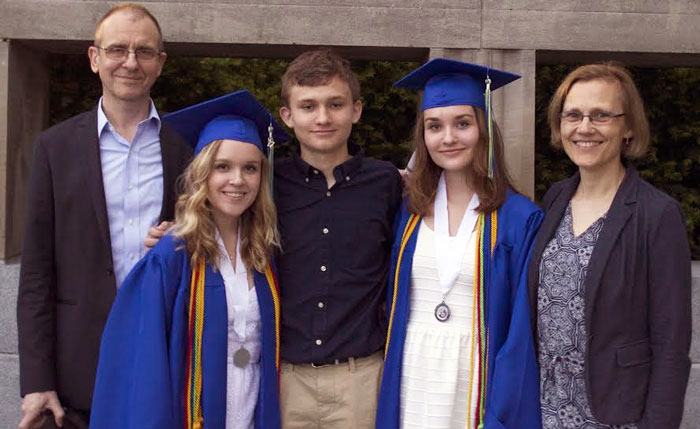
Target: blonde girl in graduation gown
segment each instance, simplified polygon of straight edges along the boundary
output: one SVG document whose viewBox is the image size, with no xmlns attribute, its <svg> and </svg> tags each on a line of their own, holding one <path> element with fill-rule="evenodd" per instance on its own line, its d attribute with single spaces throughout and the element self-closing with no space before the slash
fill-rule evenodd
<svg viewBox="0 0 700 429">
<path fill-rule="evenodd" d="M 267 130 L 274 128 L 278 141 L 287 137 L 271 120 L 270 114 L 245 90 L 175 112 L 163 118 L 189 141 L 196 143 L 195 157 L 183 176 L 184 191 L 177 203 L 174 228 L 134 267 L 119 291 L 103 335 L 90 426 L 95 429 L 152 428 L 272 429 L 280 427 L 278 389 L 279 341 L 279 307 L 277 286 L 271 259 L 272 250 L 277 244 L 276 216 L 269 188 L 267 153 Z"/>
</svg>

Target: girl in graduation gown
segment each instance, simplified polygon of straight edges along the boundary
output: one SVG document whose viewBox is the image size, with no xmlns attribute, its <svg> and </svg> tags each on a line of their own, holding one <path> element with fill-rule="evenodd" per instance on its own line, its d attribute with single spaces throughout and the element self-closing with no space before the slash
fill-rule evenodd
<svg viewBox="0 0 700 429">
<path fill-rule="evenodd" d="M 376 428 L 437 428 L 536 429 L 540 427 L 537 368 L 530 328 L 526 278 L 526 269 L 534 237 L 543 215 L 531 201 L 514 191 L 505 168 L 502 142 L 498 128 L 490 119 L 490 91 L 515 80 L 518 76 L 476 65 L 439 58 L 430 61 L 399 81 L 396 86 L 424 90 L 416 125 L 414 141 L 415 158 L 407 178 L 407 195 L 397 218 L 395 238 L 392 251 L 387 303 L 389 322 L 386 356 L 376 422 Z"/>
<path fill-rule="evenodd" d="M 94 429 L 125 428 L 220 428 L 280 428 L 278 388 L 279 342 L 279 302 L 274 270 L 270 262 L 271 252 L 278 242 L 275 212 L 269 189 L 268 163 L 262 139 L 274 127 L 278 142 L 286 137 L 265 109 L 245 90 L 173 113 L 163 118 L 189 141 L 196 142 L 195 157 L 183 176 L 184 191 L 177 203 L 174 227 L 133 269 L 120 288 L 103 334 L 90 425 Z"/>
</svg>

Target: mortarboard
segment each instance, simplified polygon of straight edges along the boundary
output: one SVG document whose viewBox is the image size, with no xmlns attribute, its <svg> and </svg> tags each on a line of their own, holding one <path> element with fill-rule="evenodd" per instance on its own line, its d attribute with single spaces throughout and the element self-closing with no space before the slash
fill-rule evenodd
<svg viewBox="0 0 700 429">
<path fill-rule="evenodd" d="M 423 90 L 423 94 L 421 106 L 422 111 L 432 108 L 459 105 L 467 105 L 481 108 L 486 111 L 489 147 L 489 178 L 493 178 L 493 154 L 492 131 L 491 91 L 499 88 L 520 78 L 518 75 L 480 65 L 443 58 L 434 58 L 411 72 L 395 83 L 393 86 L 416 90 Z"/>
<path fill-rule="evenodd" d="M 215 140 L 224 139 L 235 140 L 255 144 L 263 153 L 268 154 L 267 148 L 277 142 L 284 142 L 291 140 L 289 136 L 273 118 L 269 111 L 247 90 L 242 90 L 200 103 L 163 116 L 164 121 L 194 147 L 195 155 L 199 153 L 205 146 Z M 263 144 L 263 138 L 267 138 L 267 144 Z"/>
<path fill-rule="evenodd" d="M 273 118 L 270 112 L 247 90 L 242 90 L 197 104 L 163 116 L 163 120 L 193 146 L 195 156 L 207 145 L 215 140 L 226 139 L 250 143 L 256 146 L 268 157 L 270 186 L 272 186 L 274 159 L 274 146 L 276 142 L 285 142 L 290 140 L 289 136 Z M 261 140 L 267 136 L 266 144 Z"/>
<path fill-rule="evenodd" d="M 427 62 L 411 72 L 395 83 L 393 86 L 424 91 L 421 108 L 423 110 L 436 107 L 442 107 L 456 105 L 469 105 L 486 109 L 486 103 L 485 96 L 487 88 L 494 90 L 520 78 L 518 75 L 476 64 L 467 63 L 455 60 L 443 58 L 436 58 Z"/>
</svg>

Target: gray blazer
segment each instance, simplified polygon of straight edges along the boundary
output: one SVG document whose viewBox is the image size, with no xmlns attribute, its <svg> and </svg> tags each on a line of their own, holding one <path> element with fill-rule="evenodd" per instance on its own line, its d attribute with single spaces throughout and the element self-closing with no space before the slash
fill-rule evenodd
<svg viewBox="0 0 700 429">
<path fill-rule="evenodd" d="M 604 225 L 591 256 L 585 281 L 585 321 L 588 338 L 585 358 L 586 386 L 592 413 L 603 424 L 638 422 L 639 429 L 678 428 L 682 417 L 684 397 L 690 369 L 689 353 L 691 337 L 691 288 L 690 255 L 686 232 L 679 203 L 640 178 L 634 168 L 629 167 L 608 212 Z M 554 184 L 546 194 L 542 205 L 546 214 L 533 248 L 528 276 L 534 338 L 537 339 L 537 293 L 540 262 L 545 246 L 552 239 L 581 178 L 578 173 L 568 179 Z"/>
</svg>

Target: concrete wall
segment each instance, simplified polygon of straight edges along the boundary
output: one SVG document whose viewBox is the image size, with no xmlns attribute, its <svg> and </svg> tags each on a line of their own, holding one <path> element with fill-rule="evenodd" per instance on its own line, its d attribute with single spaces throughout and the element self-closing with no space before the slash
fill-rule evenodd
<svg viewBox="0 0 700 429">
<path fill-rule="evenodd" d="M 0 332 L 3 332 L 0 336 L 0 429 L 16 429 L 20 416 L 19 377 L 16 312 L 16 304 L 19 275 L 19 260 L 0 262 Z"/>
</svg>

